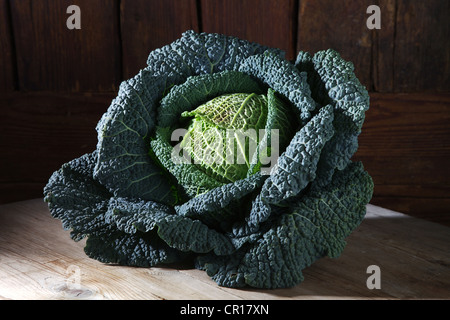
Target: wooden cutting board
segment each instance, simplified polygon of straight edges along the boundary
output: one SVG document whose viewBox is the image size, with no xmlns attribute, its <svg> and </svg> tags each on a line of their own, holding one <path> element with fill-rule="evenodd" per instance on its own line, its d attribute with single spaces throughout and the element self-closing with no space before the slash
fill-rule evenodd
<svg viewBox="0 0 450 320">
<path fill-rule="evenodd" d="M 219 287 L 202 271 L 187 267 L 169 268 L 164 267 L 138 268 L 106 265 L 86 257 L 83 251 L 84 241 L 76 243 L 70 239 L 69 232 L 62 229 L 60 221 L 51 217 L 47 206 L 41 198 L 0 206 L 0 299 L 190 299 L 194 300 L 209 299 L 405 299 L 450 299 L 450 228 L 371 205 L 367 206 L 368 211 L 365 219 L 355 232 L 347 239 L 348 245 L 338 259 L 323 258 L 304 270 L 305 281 L 294 288 L 273 290 L 237 289 Z"/>
</svg>

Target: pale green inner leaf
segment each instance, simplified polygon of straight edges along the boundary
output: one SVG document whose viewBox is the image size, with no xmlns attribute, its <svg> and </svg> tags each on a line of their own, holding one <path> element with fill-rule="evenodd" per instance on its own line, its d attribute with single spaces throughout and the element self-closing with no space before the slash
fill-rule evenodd
<svg viewBox="0 0 450 320">
<path fill-rule="evenodd" d="M 250 93 L 234 93 L 219 96 L 201 105 L 193 111 L 182 113 L 184 117 L 194 117 L 189 125 L 188 132 L 184 137 L 181 146 L 190 156 L 193 163 L 198 165 L 208 174 L 225 183 L 245 178 L 252 159 L 258 145 L 258 130 L 264 128 L 267 120 L 267 96 Z"/>
</svg>

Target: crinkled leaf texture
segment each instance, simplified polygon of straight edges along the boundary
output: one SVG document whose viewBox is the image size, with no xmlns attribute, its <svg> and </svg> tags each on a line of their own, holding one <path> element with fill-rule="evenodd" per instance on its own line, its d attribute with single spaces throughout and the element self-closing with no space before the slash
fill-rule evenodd
<svg viewBox="0 0 450 320">
<path fill-rule="evenodd" d="M 332 179 L 331 183 L 317 192 L 309 191 L 299 197 L 292 199 L 291 206 L 286 208 L 269 222 L 270 226 L 257 238 L 247 243 L 236 252 L 229 256 L 206 255 L 198 257 L 198 267 L 205 269 L 210 276 L 222 286 L 241 287 L 248 285 L 261 288 L 274 288 L 294 286 L 303 280 L 302 270 L 313 263 L 317 259 L 326 255 L 330 257 L 338 257 L 346 244 L 344 240 L 359 224 L 365 215 L 367 202 L 371 199 L 373 185 L 370 177 L 363 169 L 360 163 L 353 163 L 341 171 L 336 172 Z"/>
<path fill-rule="evenodd" d="M 357 141 L 370 103 L 368 93 L 355 76 L 351 62 L 344 61 L 336 51 L 328 50 L 313 54 L 300 52 L 295 63 L 285 60 L 282 51 L 228 36 L 187 31 L 173 43 L 150 53 L 146 68 L 133 78 L 122 83 L 117 96 L 97 125 L 98 139 L 97 149 L 67 163 L 52 175 L 43 192 L 53 217 L 60 219 L 75 241 L 87 238 L 85 252 L 90 257 L 106 263 L 146 267 L 189 260 L 195 262 L 195 266 L 206 271 L 219 285 L 235 287 L 281 288 L 295 286 L 303 280 L 302 270 L 323 256 L 338 257 L 344 249 L 346 237 L 362 222 L 373 191 L 373 182 L 361 164 L 350 160 L 358 147 Z M 264 117 L 264 129 L 283 128 L 282 136 L 290 135 L 268 175 L 258 171 L 258 166 L 249 167 L 246 177 L 233 181 L 220 180 L 194 164 L 174 163 L 171 159 L 171 131 L 184 126 L 183 113 L 187 114 L 219 95 L 237 93 L 262 94 L 275 93 L 284 103 L 270 102 L 268 112 Z M 287 117 L 283 109 L 287 105 L 292 109 Z M 289 129 L 286 118 L 293 121 Z M 207 115 L 208 110 L 199 109 Z M 266 134 L 264 142 L 270 140 Z"/>
</svg>

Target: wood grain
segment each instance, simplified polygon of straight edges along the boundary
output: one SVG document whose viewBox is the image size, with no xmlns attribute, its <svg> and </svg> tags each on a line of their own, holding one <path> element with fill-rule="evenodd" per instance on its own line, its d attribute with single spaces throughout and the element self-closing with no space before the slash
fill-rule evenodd
<svg viewBox="0 0 450 320">
<path fill-rule="evenodd" d="M 366 9 L 374 1 L 363 0 L 347 1 L 344 6 L 341 1 L 325 0 L 318 1 L 314 0 L 300 0 L 298 23 L 298 33 L 297 50 L 306 51 L 313 54 L 320 50 L 325 50 L 331 48 L 339 52 L 344 59 L 352 61 L 355 66 L 355 72 L 362 84 L 371 89 L 373 85 L 372 74 L 372 48 L 373 44 L 372 39 L 374 31 L 369 30 L 366 25 L 367 18 Z"/>
<path fill-rule="evenodd" d="M 410 214 L 429 218 L 450 225 L 448 217 L 449 210 L 450 178 L 450 128 L 448 124 L 450 120 L 450 94 L 437 95 L 401 94 L 371 94 L 371 106 L 366 115 L 366 119 L 359 140 L 359 148 L 354 158 L 363 162 L 365 167 L 371 175 L 375 184 L 374 203 Z"/>
<path fill-rule="evenodd" d="M 97 141 L 95 127 L 102 114 L 106 111 L 115 94 L 106 93 L 90 94 L 86 93 L 81 94 L 30 93 L 26 94 L 13 93 L 6 95 L 0 96 L 0 105 L 2 109 L 2 116 L 0 120 L 0 147 L 2 151 L 0 157 L 0 178 L 1 202 L 23 199 L 33 197 L 41 196 L 43 187 L 53 171 L 57 170 L 63 163 L 95 149 Z"/>
<path fill-rule="evenodd" d="M 396 31 L 397 0 L 379 0 L 377 4 L 380 8 L 381 12 L 381 29 L 377 30 L 373 32 L 373 58 L 372 56 L 373 91 L 380 92 L 394 92 L 394 54 Z"/>
<path fill-rule="evenodd" d="M 296 1 L 292 0 L 281 0 L 277 1 L 269 0 L 219 0 L 215 1 L 201 0 L 202 24 L 203 32 L 208 32 L 221 33 L 237 37 L 269 46 L 279 48 L 285 51 L 287 59 L 294 59 L 296 55 L 295 37 L 296 19 Z"/>
<path fill-rule="evenodd" d="M 450 41 L 450 25 L 448 21 L 450 14 L 450 2 L 437 0 L 423 1 L 397 0 L 394 58 L 394 92 L 401 92 L 427 91 L 436 92 L 450 92 Z"/>
<path fill-rule="evenodd" d="M 0 0 L 0 69 L 0 92 L 7 92 L 15 90 L 15 77 L 14 73 L 15 64 L 15 60 L 13 41 L 11 30 L 11 23 L 9 13 L 9 9 L 8 0 Z"/>
<path fill-rule="evenodd" d="M 188 30 L 192 30 L 199 31 L 196 0 L 168 0 L 164 1 L 154 0 L 122 0 L 120 6 L 121 32 L 123 59 L 123 70 L 124 78 L 129 78 L 137 74 L 139 70 L 145 67 L 148 55 L 153 50 L 168 44 L 181 37 L 182 33 Z"/>
<path fill-rule="evenodd" d="M 125 300 L 130 299 L 177 300 L 242 299 L 253 300 L 278 299 L 450 299 L 450 260 L 447 252 L 450 235 L 449 228 L 370 205 L 365 219 L 355 232 L 347 238 L 347 247 L 338 259 L 323 258 L 304 270 L 305 281 L 294 288 L 271 290 L 245 289 L 241 290 L 219 287 L 202 271 L 193 269 L 188 265 L 171 267 L 137 268 L 106 265 L 86 257 L 83 251 L 84 241 L 76 243 L 70 239 L 69 232 L 62 229 L 60 221 L 51 218 L 47 206 L 39 199 L 0 206 L 0 299 L 86 299 Z M 367 289 L 366 282 L 368 277 L 367 268 L 370 264 L 380 266 L 381 289 Z"/>
<path fill-rule="evenodd" d="M 119 30 L 119 14 L 118 1 L 102 0 L 93 1 L 87 0 L 62 0 L 58 1 L 46 0 L 25 0 L 21 1 L 10 1 L 14 36 L 16 46 L 19 90 L 43 90 L 84 92 L 89 91 L 112 91 L 116 89 L 121 80 Z M 70 15 L 66 13 L 68 5 L 79 5 L 81 12 L 81 30 L 69 30 L 65 24 Z"/>
</svg>

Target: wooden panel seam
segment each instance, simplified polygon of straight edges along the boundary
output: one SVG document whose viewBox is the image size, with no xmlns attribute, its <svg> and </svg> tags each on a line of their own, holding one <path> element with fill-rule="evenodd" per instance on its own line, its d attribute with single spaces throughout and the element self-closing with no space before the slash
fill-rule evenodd
<svg viewBox="0 0 450 320">
<path fill-rule="evenodd" d="M 7 51 L 8 51 L 7 56 L 9 57 L 3 57 L 4 60 L 1 62 L 6 69 L 6 81 L 12 83 L 5 83 L 4 91 L 11 91 L 18 90 L 18 81 L 17 60 L 15 42 L 12 20 L 11 12 L 11 8 L 9 0 L 1 0 L 0 7 L 3 12 L 3 16 L 5 27 L 3 30 L 6 43 L 6 50 L 5 47 L 1 49 Z M 2 36 L 0 33 L 0 37 Z M 1 44 L 1 37 L 0 42 Z"/>
</svg>

